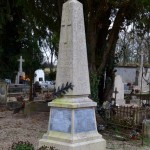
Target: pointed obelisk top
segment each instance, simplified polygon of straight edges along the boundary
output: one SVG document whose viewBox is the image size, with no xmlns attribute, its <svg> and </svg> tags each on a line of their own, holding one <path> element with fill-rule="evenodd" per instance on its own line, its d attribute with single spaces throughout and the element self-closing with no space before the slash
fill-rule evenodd
<svg viewBox="0 0 150 150">
<path fill-rule="evenodd" d="M 50 107 L 51 105 L 50 112 L 49 123 L 47 132 L 39 142 L 39 147 L 45 145 L 49 147 L 52 145 L 57 148 L 63 150 L 97 150 L 101 149 L 102 150 L 106 150 L 106 141 L 102 137 L 102 136 L 98 134 L 97 129 L 95 114 L 95 109 L 96 103 L 89 99 L 86 95 L 90 94 L 89 76 L 87 58 L 86 46 L 84 26 L 83 11 L 82 5 L 79 1 L 72 0 L 71 2 L 67 1 L 63 6 L 60 37 L 57 69 L 56 82 L 56 88 L 64 83 L 71 82 L 74 86 L 73 90 L 66 94 L 64 97 L 58 98 L 48 104 Z"/>
<path fill-rule="evenodd" d="M 73 96 L 78 95 L 89 95 L 90 93 L 89 75 L 87 57 L 87 52 L 85 36 L 84 18 L 83 15 L 83 7 L 81 3 L 76 0 L 68 0 L 67 2 L 63 4 L 62 18 L 61 23 L 61 29 L 60 36 L 59 49 L 58 62 L 57 67 L 56 84 L 56 88 L 64 83 L 65 85 L 68 81 L 69 83 L 71 82 L 74 86 L 72 92 L 71 90 L 65 95 L 69 95 Z"/>
</svg>

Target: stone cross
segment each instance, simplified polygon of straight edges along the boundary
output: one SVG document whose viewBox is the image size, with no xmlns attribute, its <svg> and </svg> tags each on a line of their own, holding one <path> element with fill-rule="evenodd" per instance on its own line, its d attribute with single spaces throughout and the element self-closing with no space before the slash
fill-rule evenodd
<svg viewBox="0 0 150 150">
<path fill-rule="evenodd" d="M 118 92 L 116 87 L 114 91 L 115 96 L 114 100 L 115 98 L 114 104 L 116 107 L 116 99 Z"/>
<path fill-rule="evenodd" d="M 22 73 L 22 63 L 24 62 L 24 58 L 23 60 L 21 55 L 19 60 L 18 58 L 19 64 L 19 72 Z"/>
<path fill-rule="evenodd" d="M 22 65 L 23 61 L 24 63 L 25 61 L 22 57 L 21 55 L 19 60 L 18 58 L 19 64 L 19 68 L 18 72 L 16 76 L 16 80 L 15 83 L 18 84 L 20 83 L 20 77 L 25 76 L 25 72 L 23 72 Z"/>
</svg>

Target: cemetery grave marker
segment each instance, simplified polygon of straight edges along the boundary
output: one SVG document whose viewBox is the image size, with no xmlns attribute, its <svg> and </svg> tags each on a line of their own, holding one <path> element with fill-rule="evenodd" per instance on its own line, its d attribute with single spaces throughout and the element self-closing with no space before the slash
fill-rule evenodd
<svg viewBox="0 0 150 150">
<path fill-rule="evenodd" d="M 76 0 L 69 0 L 63 4 L 62 18 L 61 27 L 59 47 L 58 63 L 57 67 L 56 82 L 56 88 L 68 82 L 73 84 L 73 90 L 71 90 L 62 97 L 58 98 L 48 104 L 51 105 L 49 122 L 48 129 L 47 133 L 43 135 L 43 138 L 39 142 L 39 147 L 43 145 L 56 147 L 57 149 L 66 150 L 106 150 L 106 142 L 98 132 L 96 127 L 95 110 L 96 103 L 87 97 L 90 93 L 89 74 L 88 70 L 87 55 L 85 36 L 85 32 L 83 14 L 83 7 L 81 3 Z"/>
</svg>

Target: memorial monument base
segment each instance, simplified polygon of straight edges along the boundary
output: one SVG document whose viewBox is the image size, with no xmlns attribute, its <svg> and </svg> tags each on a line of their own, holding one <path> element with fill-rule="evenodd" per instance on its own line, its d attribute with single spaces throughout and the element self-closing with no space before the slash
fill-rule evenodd
<svg viewBox="0 0 150 150">
<path fill-rule="evenodd" d="M 54 140 L 51 136 L 47 136 L 47 139 L 45 136 L 45 139 L 41 139 L 39 142 L 39 147 L 44 145 L 49 147 L 52 146 L 59 150 L 105 150 L 106 146 L 106 142 L 100 135 L 98 136 L 92 137 L 95 138 L 91 140 L 89 137 L 89 139 L 87 138 L 85 139 L 87 140 L 82 142 L 83 139 L 80 138 L 80 142 L 74 143 L 68 143 L 64 141 L 65 142 L 60 141 L 56 139 Z M 80 135 L 77 136 L 80 137 Z"/>
<path fill-rule="evenodd" d="M 54 101 L 49 103 L 49 107 L 51 105 L 49 122 L 48 129 L 47 133 L 43 135 L 43 137 L 39 142 L 39 147 L 44 146 L 44 145 L 49 147 L 52 146 L 59 150 L 105 150 L 106 146 L 106 142 L 98 132 L 97 129 L 95 114 L 95 109 L 96 103 L 91 100 L 87 97 L 80 96 L 78 97 L 66 97 L 59 99 L 54 100 Z"/>
<path fill-rule="evenodd" d="M 87 57 L 87 52 L 85 36 L 84 18 L 83 11 L 83 5 L 79 1 L 75 0 L 69 0 L 63 4 L 62 13 L 61 26 L 59 46 L 59 50 L 57 67 L 56 82 L 56 89 L 61 90 L 65 84 L 72 83 L 73 89 L 64 94 L 60 99 L 56 99 L 49 103 L 50 109 L 50 113 L 48 129 L 47 133 L 43 137 L 39 142 L 39 147 L 46 145 L 47 146 L 53 146 L 59 150 L 105 150 L 106 145 L 105 141 L 99 133 L 98 135 L 97 129 L 95 113 L 95 108 L 97 104 L 88 98 L 88 95 L 90 95 L 90 90 L 89 75 Z"/>
</svg>

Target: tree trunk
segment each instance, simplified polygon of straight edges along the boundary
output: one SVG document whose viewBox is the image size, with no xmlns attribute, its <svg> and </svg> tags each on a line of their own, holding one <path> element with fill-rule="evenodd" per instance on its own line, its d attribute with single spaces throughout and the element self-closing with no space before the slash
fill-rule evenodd
<svg viewBox="0 0 150 150">
<path fill-rule="evenodd" d="M 90 71 L 94 71 L 95 73 L 96 69 L 96 55 L 95 57 L 96 51 L 96 46 L 97 38 L 96 27 L 96 23 L 94 18 L 91 13 L 91 17 L 90 15 L 89 20 L 87 28 L 87 41 L 88 39 L 87 45 L 88 49 L 89 63 L 89 69 Z"/>
<path fill-rule="evenodd" d="M 118 12 L 114 22 L 114 24 L 112 28 L 107 42 L 106 45 L 105 49 L 103 54 L 101 63 L 98 69 L 98 72 L 101 73 L 103 69 L 106 65 L 106 64 L 110 58 L 108 57 L 111 55 L 109 55 L 114 48 L 116 44 L 118 39 L 118 35 L 120 30 L 121 25 L 122 26 L 124 19 L 124 17 L 122 9 L 121 8 Z"/>
<path fill-rule="evenodd" d="M 97 1 L 89 0 L 85 1 L 81 0 L 85 9 L 84 8 L 85 21 L 86 25 L 87 45 L 88 54 L 89 70 L 91 73 L 96 72 L 98 76 L 102 77 L 100 78 L 99 89 L 100 93 L 99 96 L 104 99 L 108 99 L 112 93 L 113 89 L 114 73 L 114 59 L 115 47 L 118 39 L 118 35 L 121 27 L 124 21 L 125 17 L 124 15 L 127 8 L 130 1 L 125 1 L 124 5 L 122 2 L 122 7 L 120 6 L 114 22 L 111 31 L 109 29 L 111 23 L 110 18 L 112 12 L 111 11 L 115 9 L 111 7 L 112 5 L 106 0 Z M 111 82 L 104 88 L 104 72 L 106 69 L 106 77 L 111 79 Z"/>
<path fill-rule="evenodd" d="M 123 11 L 126 11 L 126 7 L 124 7 L 119 9 L 117 14 L 112 28 L 108 37 L 108 40 L 106 41 L 106 45 L 103 41 L 103 47 L 101 46 L 102 51 L 102 55 L 100 63 L 98 69 L 98 74 L 102 76 L 103 76 L 104 72 L 105 69 L 106 71 L 106 83 L 103 82 L 103 81 L 100 82 L 99 89 L 100 92 L 99 93 L 100 103 L 103 103 L 100 101 L 109 101 L 111 100 L 112 92 L 113 94 L 114 80 L 115 76 L 114 67 L 115 64 L 114 63 L 115 48 L 118 38 L 119 32 L 121 28 L 124 21 L 124 16 L 125 12 Z M 104 89 L 104 85 L 105 83 L 105 88 Z M 102 77 L 101 79 L 103 79 Z"/>
</svg>

